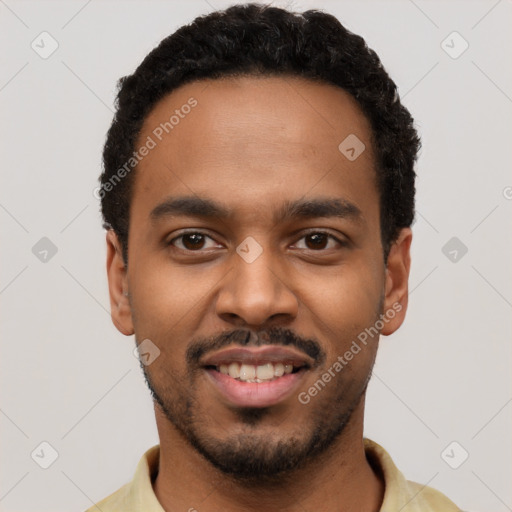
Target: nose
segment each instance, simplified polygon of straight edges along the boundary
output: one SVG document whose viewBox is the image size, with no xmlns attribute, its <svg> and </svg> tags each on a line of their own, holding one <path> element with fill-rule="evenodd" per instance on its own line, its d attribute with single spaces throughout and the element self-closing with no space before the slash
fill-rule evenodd
<svg viewBox="0 0 512 512">
<path fill-rule="evenodd" d="M 247 262 L 237 254 L 233 254 L 233 267 L 226 277 L 217 299 L 216 308 L 217 315 L 226 321 L 239 327 L 244 326 L 254 328 L 259 328 L 263 325 L 269 324 L 279 317 L 283 321 L 291 321 L 297 316 L 298 308 L 298 299 L 289 286 L 290 274 L 283 269 L 283 265 L 278 265 L 273 261 L 271 249 L 265 249 L 257 259 L 251 262 Z"/>
</svg>

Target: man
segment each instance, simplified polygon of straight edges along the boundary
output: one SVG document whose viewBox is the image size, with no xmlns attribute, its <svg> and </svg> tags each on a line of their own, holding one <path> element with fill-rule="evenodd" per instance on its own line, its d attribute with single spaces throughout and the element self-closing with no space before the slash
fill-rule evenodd
<svg viewBox="0 0 512 512">
<path fill-rule="evenodd" d="M 389 335 L 401 326 L 407 309 L 414 198 L 414 165 L 420 143 L 410 115 L 400 102 L 395 85 L 362 38 L 347 31 L 334 17 L 314 10 L 296 14 L 274 7 L 247 3 L 202 17 L 163 40 L 131 75 L 121 80 L 116 114 L 105 144 L 100 194 L 107 235 L 107 266 L 113 322 L 121 333 L 135 336 L 145 377 L 153 396 L 160 444 L 148 450 L 139 463 L 133 481 L 90 509 L 106 511 L 197 511 L 281 510 L 395 512 L 460 510 L 437 490 L 405 480 L 383 448 L 363 436 L 364 403 L 380 335 Z"/>
</svg>

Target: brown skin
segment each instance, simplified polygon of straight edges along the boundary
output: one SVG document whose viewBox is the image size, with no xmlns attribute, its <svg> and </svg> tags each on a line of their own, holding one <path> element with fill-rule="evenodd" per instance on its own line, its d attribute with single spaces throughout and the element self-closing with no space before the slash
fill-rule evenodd
<svg viewBox="0 0 512 512">
<path fill-rule="evenodd" d="M 155 128 L 193 96 L 199 103 L 143 160 L 137 169 L 130 215 L 128 267 L 122 261 L 120 244 L 113 231 L 107 233 L 107 266 L 113 322 L 122 334 L 135 335 L 138 343 L 149 337 L 161 350 L 161 356 L 145 368 L 154 388 L 176 418 L 172 421 L 156 403 L 155 409 L 161 447 L 159 471 L 153 487 L 164 510 L 235 511 L 267 510 L 378 511 L 383 498 L 384 484 L 365 458 L 363 443 L 364 396 L 379 342 L 374 338 L 307 406 L 300 403 L 295 394 L 267 411 L 257 422 L 247 422 L 223 401 L 203 373 L 189 371 L 184 357 L 190 342 L 245 327 L 260 331 L 272 326 L 286 327 L 299 337 L 316 340 L 326 356 L 324 364 L 307 372 L 298 391 L 307 391 L 362 332 L 397 302 L 403 307 L 380 333 L 388 336 L 401 326 L 407 307 L 411 229 L 402 229 L 384 264 L 370 126 L 354 99 L 338 87 L 290 77 L 248 77 L 188 83 L 161 100 L 145 121 L 139 140 L 142 144 Z M 235 438 L 273 454 L 277 442 L 293 439 L 296 447 L 305 445 L 315 426 L 331 427 L 346 413 L 344 429 L 321 454 L 305 459 L 297 469 L 269 482 L 240 482 L 211 464 L 188 441 L 184 431 L 190 431 L 207 446 L 231 446 Z M 356 205 L 362 213 L 361 219 L 337 218 L 292 219 L 275 223 L 271 214 L 285 201 L 305 198 L 342 198 Z M 148 215 L 155 206 L 169 196 L 194 195 L 216 200 L 234 211 L 234 216 L 224 220 L 195 217 L 166 218 L 153 225 Z M 365 152 L 351 163 L 337 147 L 352 132 L 367 145 Z M 250 235 L 264 248 L 260 257 L 248 265 L 236 252 L 236 247 Z M 165 245 L 191 227 L 209 235 L 197 250 L 187 239 L 177 240 L 174 247 Z M 304 231 L 312 229 L 327 232 L 349 243 L 345 248 L 332 240 L 316 246 Z M 194 417 L 187 416 L 186 399 L 192 402 Z"/>
</svg>

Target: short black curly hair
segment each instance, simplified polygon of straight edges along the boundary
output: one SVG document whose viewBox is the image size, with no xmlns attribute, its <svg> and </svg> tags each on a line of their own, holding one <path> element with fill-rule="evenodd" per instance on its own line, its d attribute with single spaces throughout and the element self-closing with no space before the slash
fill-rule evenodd
<svg viewBox="0 0 512 512">
<path fill-rule="evenodd" d="M 126 163 L 133 160 L 135 145 L 144 121 L 157 102 L 180 86 L 193 81 L 234 76 L 261 75 L 282 75 L 295 76 L 338 86 L 354 97 L 371 124 L 380 198 L 380 227 L 385 262 L 392 242 L 397 238 L 400 228 L 411 226 L 414 216 L 415 176 L 414 166 L 421 144 L 409 112 L 400 102 L 396 86 L 383 67 L 377 54 L 367 46 L 363 38 L 349 31 L 333 16 L 316 9 L 298 13 L 268 5 L 250 3 L 236 5 L 197 18 L 161 41 L 145 58 L 134 73 L 119 80 L 115 115 L 107 136 L 103 153 L 103 171 L 100 177 L 99 193 L 105 229 L 113 229 L 120 241 L 124 263 L 128 263 L 129 212 L 135 173 L 126 171 Z"/>
</svg>

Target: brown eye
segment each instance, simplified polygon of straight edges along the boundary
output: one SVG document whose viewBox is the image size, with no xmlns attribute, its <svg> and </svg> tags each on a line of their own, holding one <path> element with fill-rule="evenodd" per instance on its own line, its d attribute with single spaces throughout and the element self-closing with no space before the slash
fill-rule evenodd
<svg viewBox="0 0 512 512">
<path fill-rule="evenodd" d="M 303 236 L 300 240 L 305 240 L 304 247 L 298 247 L 315 251 L 319 251 L 327 249 L 331 249 L 336 247 L 336 245 L 340 246 L 344 246 L 345 244 L 329 233 L 325 232 L 310 232 Z M 329 242 L 334 243 L 334 245 L 329 246 Z"/>
<path fill-rule="evenodd" d="M 323 233 L 316 233 L 305 236 L 305 239 L 310 241 L 310 246 L 307 248 L 316 249 L 324 249 L 326 244 L 327 244 L 329 237 L 329 236 Z"/>
<path fill-rule="evenodd" d="M 213 239 L 209 236 L 200 232 L 187 232 L 189 233 L 184 233 L 177 237 L 171 240 L 168 245 L 171 245 L 183 250 L 192 251 L 196 252 L 202 249 L 207 248 L 212 248 L 213 244 L 209 247 L 205 247 L 207 243 L 207 240 L 211 240 L 213 243 Z"/>
<path fill-rule="evenodd" d="M 196 233 L 192 234 L 183 235 L 182 240 L 183 244 L 185 248 L 190 250 L 199 249 L 204 245 L 204 236 L 200 234 Z"/>
</svg>

